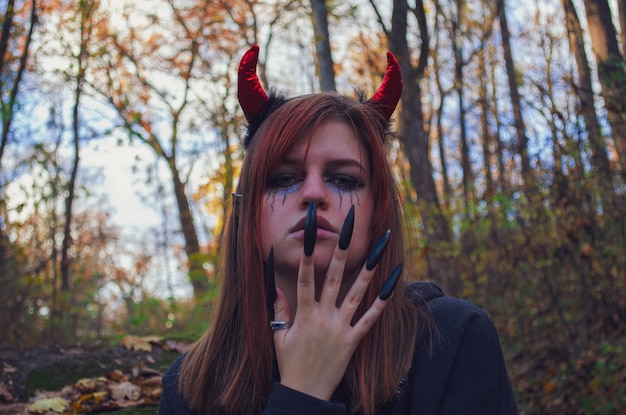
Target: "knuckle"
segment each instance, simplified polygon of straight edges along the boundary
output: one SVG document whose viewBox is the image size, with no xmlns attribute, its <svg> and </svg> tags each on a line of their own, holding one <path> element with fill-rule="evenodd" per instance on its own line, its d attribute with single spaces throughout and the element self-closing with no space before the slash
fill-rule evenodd
<svg viewBox="0 0 626 415">
<path fill-rule="evenodd" d="M 298 280 L 298 284 L 299 288 L 308 289 L 314 286 L 314 284 L 313 280 L 306 278 L 299 278 Z"/>
<path fill-rule="evenodd" d="M 335 249 L 334 253 L 333 254 L 335 259 L 339 261 L 344 262 L 347 260 L 348 252 L 349 251 L 345 250 Z"/>
<path fill-rule="evenodd" d="M 355 293 L 349 293 L 346 297 L 344 301 L 350 308 L 354 308 L 358 306 L 359 305 L 361 301 L 361 297 L 359 294 Z"/>
<path fill-rule="evenodd" d="M 330 288 L 335 288 L 339 286 L 340 286 L 342 278 L 338 275 L 334 273 L 331 273 L 326 276 L 325 284 Z"/>
</svg>

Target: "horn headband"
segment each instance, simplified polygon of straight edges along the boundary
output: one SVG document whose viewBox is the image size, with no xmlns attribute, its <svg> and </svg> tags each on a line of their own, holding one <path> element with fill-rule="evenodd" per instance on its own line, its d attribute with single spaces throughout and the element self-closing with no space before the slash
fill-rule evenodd
<svg viewBox="0 0 626 415">
<path fill-rule="evenodd" d="M 262 86 L 256 72 L 258 60 L 259 46 L 254 44 L 244 55 L 241 60 L 238 72 L 238 99 L 249 124 L 247 137 L 244 141 L 244 148 L 248 147 L 250 141 L 256 130 L 267 116 L 287 100 L 282 96 L 276 96 L 272 93 L 268 96 Z M 387 52 L 387 68 L 382 82 L 376 92 L 365 104 L 374 106 L 387 123 L 390 119 L 401 97 L 402 87 L 401 71 L 397 60 L 391 52 Z"/>
</svg>

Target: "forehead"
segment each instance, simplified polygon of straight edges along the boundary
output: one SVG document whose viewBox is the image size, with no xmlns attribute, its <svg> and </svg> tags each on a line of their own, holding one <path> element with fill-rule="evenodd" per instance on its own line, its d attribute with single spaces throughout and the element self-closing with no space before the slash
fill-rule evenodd
<svg viewBox="0 0 626 415">
<path fill-rule="evenodd" d="M 365 168 L 369 168 L 368 153 L 364 145 L 357 135 L 355 127 L 347 122 L 340 120 L 330 120 L 322 123 L 315 128 L 312 133 L 301 137 L 294 144 L 286 156 L 286 161 L 300 161 L 324 159 L 341 160 L 341 159 L 358 161 Z"/>
</svg>

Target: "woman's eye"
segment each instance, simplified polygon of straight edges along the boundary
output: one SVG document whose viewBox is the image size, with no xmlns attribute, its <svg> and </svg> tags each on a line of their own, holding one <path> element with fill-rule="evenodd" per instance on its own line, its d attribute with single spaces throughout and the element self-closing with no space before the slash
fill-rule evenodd
<svg viewBox="0 0 626 415">
<path fill-rule="evenodd" d="M 294 185 L 298 180 L 296 176 L 289 174 L 283 174 L 274 177 L 267 182 L 267 188 L 276 189 L 288 187 Z"/>
<path fill-rule="evenodd" d="M 328 180 L 328 181 L 338 188 L 342 190 L 347 190 L 347 191 L 356 189 L 360 184 L 359 180 L 353 177 L 349 176 L 340 175 Z"/>
</svg>

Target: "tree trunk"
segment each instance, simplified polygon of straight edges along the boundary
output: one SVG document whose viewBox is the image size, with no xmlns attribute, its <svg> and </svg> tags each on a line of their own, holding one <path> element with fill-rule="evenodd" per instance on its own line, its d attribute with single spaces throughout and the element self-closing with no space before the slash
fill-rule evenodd
<svg viewBox="0 0 626 415">
<path fill-rule="evenodd" d="M 491 109 L 491 113 L 494 120 L 495 129 L 493 136 L 495 150 L 497 157 L 497 161 L 498 171 L 497 178 L 498 192 L 506 196 L 510 196 L 510 186 L 507 180 L 508 175 L 504 158 L 504 144 L 501 139 L 502 135 L 501 130 L 502 123 L 501 123 L 497 104 L 498 100 L 498 94 L 496 69 L 496 65 L 492 64 L 490 68 L 489 76 L 492 87 L 491 92 L 491 101 L 493 105 Z M 494 61 L 493 55 L 490 60 Z"/>
<path fill-rule="evenodd" d="M 486 183 L 485 192 L 483 198 L 486 202 L 491 216 L 493 206 L 494 184 L 493 175 L 491 169 L 491 146 L 492 141 L 488 118 L 489 104 L 486 66 L 485 51 L 483 47 L 478 53 L 479 65 L 478 64 L 479 96 L 481 135 L 482 139 L 483 166 Z"/>
<path fill-rule="evenodd" d="M 443 114 L 445 99 L 445 95 L 443 90 L 439 87 L 440 97 L 440 102 L 437 110 L 436 119 L 437 140 L 443 185 L 443 199 L 444 205 L 449 206 L 452 199 L 452 189 L 450 183 L 444 137 L 444 130 L 442 121 L 443 119 Z"/>
<path fill-rule="evenodd" d="M 419 63 L 417 69 L 411 64 L 407 38 L 407 20 L 408 6 L 406 0 L 394 0 L 392 16 L 392 29 L 389 35 L 390 47 L 398 59 L 404 78 L 404 88 L 402 96 L 402 110 L 399 137 L 402 142 L 411 167 L 410 176 L 420 202 L 420 210 L 427 244 L 432 250 L 427 257 L 432 278 L 439 283 L 452 295 L 459 295 L 461 288 L 461 281 L 454 268 L 454 264 L 446 250 L 450 248 L 452 241 L 447 221 L 441 210 L 433 177 L 433 170 L 429 157 L 428 137 L 424 124 L 424 117 L 421 99 L 422 93 L 420 85 L 428 57 L 428 35 L 422 24 L 426 21 L 422 2 L 418 1 L 415 11 L 422 36 L 422 42 Z"/>
<path fill-rule="evenodd" d="M 20 83 L 24 74 L 30 47 L 37 19 L 37 13 L 36 0 L 31 0 L 30 27 L 24 42 L 24 47 L 20 59 L 18 68 L 15 75 L 9 96 L 9 100 L 6 106 L 8 113 L 2 113 L 2 128 L 0 142 L 0 171 L 2 171 L 2 158 L 8 141 L 8 137 L 13 117 L 13 110 L 17 101 L 17 97 Z M 1 52 L 0 61 L 0 76 L 5 76 L 2 72 L 4 66 L 4 60 L 9 37 L 11 33 L 7 33 L 5 38 L 5 31 L 8 32 L 13 18 L 13 1 L 10 1 L 4 18 L 10 20 L 3 26 L 2 37 L 0 44 Z M 1 94 L 6 92 L 0 91 Z"/>
<path fill-rule="evenodd" d="M 79 74 L 76 81 L 75 99 L 73 113 L 73 139 L 74 157 L 70 179 L 68 183 L 67 194 L 65 201 L 65 219 L 61 252 L 61 261 L 60 265 L 61 273 L 61 292 L 70 292 L 70 276 L 71 260 L 69 254 L 69 250 L 72 244 L 71 227 L 73 215 L 72 211 L 75 192 L 76 182 L 80 158 L 79 114 L 79 109 L 80 99 L 82 92 L 82 82 L 84 74 L 81 61 L 79 64 Z M 82 55 L 84 50 L 80 50 Z"/>
<path fill-rule="evenodd" d="M 600 82 L 610 125 L 620 161 L 622 177 L 626 180 L 626 103 L 624 99 L 626 95 L 626 76 L 624 69 L 626 65 L 621 54 L 617 39 L 617 33 L 612 21 L 610 8 L 607 0 L 585 0 L 584 3 L 587 17 L 587 21 L 592 44 L 592 48 L 598 68 L 598 75 Z"/>
<path fill-rule="evenodd" d="M 439 98 L 439 102 L 435 111 L 436 115 L 436 135 L 443 186 L 443 190 L 442 199 L 444 206 L 450 206 L 452 198 L 452 189 L 449 178 L 447 158 L 445 147 L 445 141 L 443 123 L 444 110 L 447 97 L 447 92 L 442 85 L 441 78 L 442 71 L 441 66 L 441 61 L 438 56 L 439 46 L 439 30 L 437 26 L 435 28 L 435 43 L 433 57 L 433 74 Z M 438 23 L 439 19 L 438 14 L 435 19 Z M 436 12 L 439 12 L 438 7 Z"/>
<path fill-rule="evenodd" d="M 4 15 L 2 33 L 0 39 L 0 75 L 3 74 L 5 56 L 8 45 L 14 14 L 14 0 L 9 0 Z M 3 277 L 9 276 L 8 269 L 8 253 L 10 242 L 8 238 L 4 233 L 2 227 L 0 227 L 0 272 Z M 2 125 L 2 135 L 0 139 L 0 171 L 1 173 L 2 158 L 8 138 L 8 128 L 6 135 L 4 125 L 9 122 L 3 116 Z M 6 210 L 4 192 L 4 185 L 0 183 L 0 219 L 6 222 L 7 218 L 5 216 Z"/>
<path fill-rule="evenodd" d="M 617 0 L 617 12 L 619 23 L 620 30 L 621 34 L 620 38 L 622 45 L 622 57 L 626 60 L 626 0 Z"/>
<path fill-rule="evenodd" d="M 550 138 L 552 142 L 552 152 L 554 160 L 554 164 L 552 173 L 553 175 L 551 186 L 552 205 L 554 206 L 555 210 L 561 206 L 562 201 L 569 197 L 567 177 L 564 173 L 562 159 L 565 155 L 559 142 L 559 130 L 556 124 L 554 117 L 547 117 L 547 121 L 550 131 Z M 551 75 L 552 61 L 547 59 L 546 88 L 546 97 L 545 101 L 550 107 L 550 114 L 554 115 L 559 114 L 559 110 L 555 104 L 554 89 Z M 584 177 L 584 166 L 577 166 L 572 171 L 579 173 Z M 567 135 L 567 131 L 563 131 L 563 135 Z M 582 180 L 579 184 L 583 186 Z"/>
<path fill-rule="evenodd" d="M 88 26 L 92 10 L 90 6 L 86 1 L 79 6 L 79 16 L 80 22 L 79 27 L 80 45 L 76 63 L 77 69 L 75 83 L 74 101 L 72 125 L 74 157 L 70 179 L 68 184 L 67 195 L 65 202 L 65 220 L 62 245 L 61 250 L 61 261 L 60 265 L 61 273 L 61 293 L 70 292 L 70 274 L 71 260 L 69 254 L 69 250 L 72 243 L 71 231 L 73 202 L 80 159 L 80 137 L 79 128 L 80 124 L 79 115 L 80 102 L 82 95 L 83 84 L 85 76 L 85 70 L 87 50 L 87 42 L 89 37 Z"/>
<path fill-rule="evenodd" d="M 5 55 L 7 50 L 13 22 L 14 12 L 14 0 L 8 0 L 7 5 L 4 16 L 2 32 L 0 40 L 0 72 L 1 74 L 4 68 L 4 63 Z"/>
<path fill-rule="evenodd" d="M 592 155 L 591 157 L 592 165 L 597 175 L 596 183 L 602 191 L 602 195 L 605 205 L 613 191 L 611 172 L 604 138 L 600 126 L 594 106 L 594 96 L 591 71 L 585 50 L 583 30 L 577 13 L 572 0 L 561 0 L 564 8 L 570 48 L 575 58 L 578 75 L 577 93 L 580 101 L 580 108 L 585 124 Z"/>
<path fill-rule="evenodd" d="M 534 181 L 528 153 L 527 136 L 521 106 L 521 99 L 516 78 L 515 67 L 512 55 L 509 31 L 505 7 L 505 0 L 498 0 L 498 13 L 500 24 L 502 39 L 502 44 L 508 83 L 509 86 L 514 119 L 514 125 L 517 136 L 517 151 L 521 159 L 521 173 L 526 189 L 527 196 L 530 197 L 531 191 L 534 187 Z"/>
<path fill-rule="evenodd" d="M 162 128 L 154 128 L 152 122 L 158 122 L 144 115 L 153 103 L 141 104 L 143 98 L 139 97 L 140 92 L 127 88 L 131 97 L 127 102 L 114 99 L 119 93 L 115 88 L 111 91 L 111 85 L 103 83 L 99 87 L 102 94 L 108 98 L 119 114 L 125 128 L 130 134 L 131 139 L 137 139 L 151 148 L 159 159 L 166 163 L 171 175 L 171 181 L 178 210 L 178 218 L 182 235 L 184 239 L 184 250 L 187 257 L 188 277 L 193 289 L 194 299 L 197 305 L 206 304 L 210 286 L 204 267 L 205 257 L 201 251 L 198 236 L 185 187 L 186 183 L 182 180 L 177 161 L 182 114 L 190 104 L 190 93 L 195 75 L 195 68 L 205 63 L 200 55 L 201 43 L 208 40 L 199 35 L 192 33 L 183 15 L 183 9 L 178 9 L 174 4 L 170 4 L 175 15 L 175 20 L 185 34 L 184 49 L 177 49 L 172 53 L 178 55 L 179 50 L 184 58 L 171 60 L 164 58 L 163 63 L 170 68 L 169 72 L 184 84 L 178 92 L 180 99 L 172 100 L 170 95 L 162 90 L 159 85 L 148 81 L 154 74 L 143 73 L 145 66 L 138 63 L 152 52 L 154 45 L 140 42 L 136 45 L 116 33 L 102 33 L 103 40 L 112 42 L 117 51 L 101 61 L 107 71 L 115 71 L 117 66 L 132 65 L 136 73 L 130 75 L 129 85 L 139 86 L 139 91 L 143 89 L 158 100 L 159 104 L 168 109 L 168 126 L 171 130 L 167 139 L 167 149 L 163 147 L 160 137 L 155 131 Z"/>
<path fill-rule="evenodd" d="M 185 250 L 188 260 L 188 275 L 193 288 L 195 301 L 199 304 L 203 302 L 205 297 L 209 290 L 209 285 L 203 265 L 203 261 L 200 249 L 199 241 L 188 199 L 186 195 L 185 186 L 181 179 L 177 168 L 175 164 L 175 159 L 169 158 L 168 163 L 172 177 L 172 182 L 178 207 L 181 230 L 185 240 Z"/>
<path fill-rule="evenodd" d="M 325 0 L 311 0 L 313 14 L 312 14 L 314 29 L 316 51 L 320 80 L 321 91 L 336 91 L 335 78 L 333 63 L 331 52 L 328 27 L 328 21 L 327 17 L 328 13 Z"/>
<path fill-rule="evenodd" d="M 451 16 L 450 21 L 451 24 L 450 35 L 455 62 L 455 80 L 454 84 L 457 95 L 459 110 L 459 132 L 462 174 L 463 188 L 463 198 L 466 218 L 471 218 L 471 213 L 470 204 L 473 200 L 473 184 L 474 180 L 470 161 L 466 122 L 466 112 L 464 98 L 464 79 L 463 75 L 464 63 L 463 58 L 463 35 L 461 32 L 461 25 L 463 2 L 459 0 L 455 0 L 457 17 Z"/>
<path fill-rule="evenodd" d="M 223 208 L 222 213 L 222 217 L 226 217 L 229 204 L 230 204 L 235 187 L 234 188 L 235 169 L 233 163 L 233 157 L 230 140 L 230 135 L 226 128 L 221 128 L 221 136 L 224 146 L 224 150 L 222 154 L 224 158 L 224 184 L 222 198 Z M 225 226 L 221 227 L 219 239 L 221 245 L 222 236 L 225 230 Z"/>
<path fill-rule="evenodd" d="M 609 166 L 605 146 L 594 105 L 594 95 L 592 81 L 592 76 L 588 59 L 584 47 L 584 36 L 582 27 L 572 0 L 562 0 L 563 6 L 566 16 L 566 22 L 568 33 L 570 48 L 575 57 L 578 74 L 578 95 L 580 100 L 581 110 L 586 124 L 586 128 L 592 148 L 592 155 L 595 168 L 604 174 L 608 173 Z"/>
</svg>

